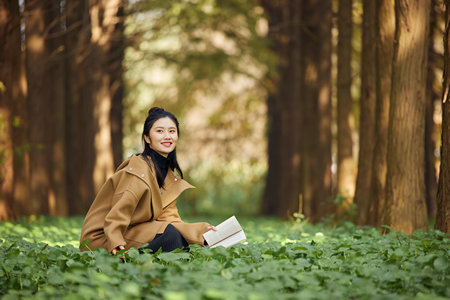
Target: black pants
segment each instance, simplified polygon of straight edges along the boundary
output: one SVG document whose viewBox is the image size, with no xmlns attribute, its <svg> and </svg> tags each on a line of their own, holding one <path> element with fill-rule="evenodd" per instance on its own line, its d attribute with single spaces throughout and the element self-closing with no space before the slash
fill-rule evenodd
<svg viewBox="0 0 450 300">
<path fill-rule="evenodd" d="M 162 234 L 157 234 L 154 239 L 145 246 L 140 248 L 139 253 L 143 253 L 142 249 L 150 249 L 154 252 L 158 251 L 161 247 L 163 252 L 169 252 L 179 248 L 183 248 L 188 246 L 188 244 L 184 238 L 173 225 L 169 224 L 165 230 Z"/>
</svg>

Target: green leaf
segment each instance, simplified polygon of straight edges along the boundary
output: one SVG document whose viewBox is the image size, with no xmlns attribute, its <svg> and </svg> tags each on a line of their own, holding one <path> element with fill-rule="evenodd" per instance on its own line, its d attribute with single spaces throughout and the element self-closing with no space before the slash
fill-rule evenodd
<svg viewBox="0 0 450 300">
<path fill-rule="evenodd" d="M 433 263 L 434 268 L 439 271 L 449 271 L 449 262 L 447 257 L 441 256 L 435 259 Z"/>
<path fill-rule="evenodd" d="M 122 284 L 121 285 L 121 290 L 125 292 L 125 293 L 134 297 L 140 297 L 141 293 L 141 286 L 135 282 L 126 282 Z"/>
<path fill-rule="evenodd" d="M 190 255 L 187 253 L 177 253 L 169 252 L 165 252 L 160 254 L 157 256 L 161 261 L 167 262 L 171 262 L 179 260 L 186 260 L 190 258 Z"/>
<path fill-rule="evenodd" d="M 223 291 L 215 289 L 209 289 L 205 291 L 204 296 L 205 299 L 227 299 L 227 294 Z"/>
<path fill-rule="evenodd" d="M 187 299 L 186 295 L 182 292 L 169 291 L 169 292 L 164 293 L 164 300 L 187 300 Z"/>
<path fill-rule="evenodd" d="M 228 280 L 232 279 L 233 277 L 233 276 L 232 272 L 228 269 L 222 269 L 220 273 L 221 273 L 221 276 Z"/>
<path fill-rule="evenodd" d="M 90 242 L 92 240 L 89 238 L 88 238 L 84 240 L 80 243 L 79 248 L 80 250 L 84 249 Z"/>
<path fill-rule="evenodd" d="M 61 285 L 65 283 L 65 281 L 63 277 L 62 277 L 60 273 L 52 272 L 47 275 L 47 280 L 49 284 L 54 285 Z"/>
</svg>

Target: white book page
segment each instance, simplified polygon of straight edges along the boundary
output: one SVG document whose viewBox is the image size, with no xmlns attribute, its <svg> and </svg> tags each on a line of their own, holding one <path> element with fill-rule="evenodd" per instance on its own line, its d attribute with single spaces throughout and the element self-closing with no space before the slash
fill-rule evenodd
<svg viewBox="0 0 450 300">
<path fill-rule="evenodd" d="M 209 245 L 213 245 L 217 243 L 231 235 L 235 234 L 237 232 L 241 231 L 242 229 L 234 215 L 228 219 L 216 226 L 217 230 L 217 231 L 210 230 L 207 232 L 203 234 L 203 236 L 208 244 Z"/>
<path fill-rule="evenodd" d="M 245 240 L 246 240 L 246 238 L 245 234 L 242 230 L 238 232 L 231 236 L 212 246 L 211 248 L 214 248 L 218 246 L 222 246 L 226 248 Z"/>
</svg>

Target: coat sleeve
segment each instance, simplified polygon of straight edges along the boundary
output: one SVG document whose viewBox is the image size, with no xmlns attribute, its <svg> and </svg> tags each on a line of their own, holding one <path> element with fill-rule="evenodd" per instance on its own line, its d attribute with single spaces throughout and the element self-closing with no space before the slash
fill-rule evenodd
<svg viewBox="0 0 450 300">
<path fill-rule="evenodd" d="M 204 240 L 203 235 L 207 230 L 209 224 L 204 222 L 194 223 L 186 223 L 182 221 L 179 215 L 175 200 L 165 208 L 164 212 L 158 217 L 157 221 L 166 221 L 173 225 L 181 234 L 186 240 L 190 244 L 195 244 L 204 245 Z"/>
<path fill-rule="evenodd" d="M 120 245 L 126 245 L 126 243 L 123 236 L 130 223 L 134 211 L 145 189 L 144 184 L 138 179 L 130 180 L 125 188 L 124 187 L 116 189 L 116 192 L 113 197 L 110 210 L 105 218 L 104 225 L 104 230 L 107 241 L 107 250 L 110 252 L 116 247 Z M 134 176 L 133 174 L 128 176 Z"/>
</svg>

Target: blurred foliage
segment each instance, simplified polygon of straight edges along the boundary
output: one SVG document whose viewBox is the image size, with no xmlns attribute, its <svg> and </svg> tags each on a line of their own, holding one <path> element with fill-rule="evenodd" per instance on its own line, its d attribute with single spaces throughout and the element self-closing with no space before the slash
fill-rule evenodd
<svg viewBox="0 0 450 300">
<path fill-rule="evenodd" d="M 218 163 L 216 164 L 207 161 L 198 166 L 194 169 L 189 174 L 192 179 L 187 179 L 198 188 L 184 192 L 177 203 L 181 215 L 211 215 L 224 218 L 233 214 L 246 215 L 256 215 L 259 213 L 260 201 L 265 182 L 264 178 L 266 170 L 266 165 L 261 163 L 245 165 L 238 162 L 230 163 L 221 168 L 217 168 Z"/>
<path fill-rule="evenodd" d="M 180 140 L 177 147 L 180 164 L 190 181 L 200 188 L 194 193 L 197 198 L 184 202 L 190 204 L 192 212 L 214 211 L 211 205 L 218 211 L 224 209 L 231 211 L 238 209 L 250 214 L 255 213 L 262 190 L 266 168 L 266 142 L 265 137 L 266 115 L 266 78 L 275 68 L 276 60 L 270 49 L 266 37 L 268 25 L 262 8 L 256 0 L 245 1 L 229 0 L 225 1 L 203 0 L 170 1 L 164 0 L 143 0 L 130 3 L 125 33 L 130 44 L 124 57 L 126 90 L 124 118 L 125 155 L 142 151 L 140 137 L 146 112 L 152 106 L 160 106 L 174 113 L 180 121 Z"/>
</svg>

